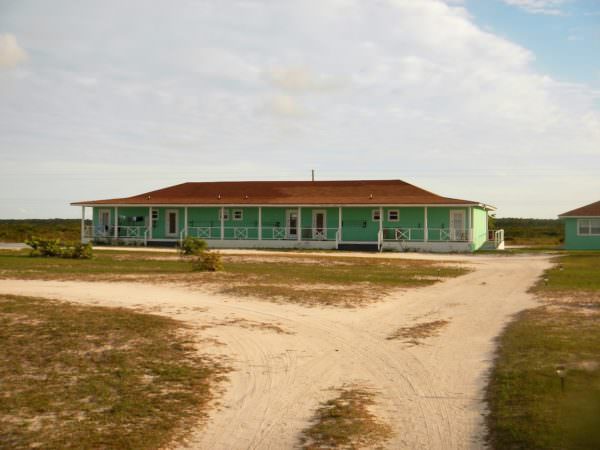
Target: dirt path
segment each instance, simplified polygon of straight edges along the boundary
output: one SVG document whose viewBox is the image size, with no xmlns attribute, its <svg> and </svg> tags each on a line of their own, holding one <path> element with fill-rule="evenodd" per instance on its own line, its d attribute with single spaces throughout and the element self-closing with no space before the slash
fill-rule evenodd
<svg viewBox="0 0 600 450">
<path fill-rule="evenodd" d="M 220 401 L 222 406 L 214 410 L 209 423 L 192 436 L 188 447 L 206 449 L 287 449 L 296 446 L 299 434 L 320 402 L 333 395 L 326 389 L 358 380 L 378 390 L 381 401 L 377 413 L 394 428 L 395 436 L 388 444 L 388 448 L 433 449 L 482 448 L 484 406 L 482 399 L 485 377 L 493 356 L 494 340 L 512 314 L 534 304 L 526 290 L 549 264 L 545 256 L 491 257 L 466 258 L 477 269 L 470 274 L 423 289 L 399 292 L 379 303 L 357 310 L 312 308 L 217 296 L 180 287 L 121 283 L 0 280 L 0 292 L 56 298 L 91 304 L 133 307 L 182 319 L 199 327 L 212 326 L 201 331 L 203 337 L 216 339 L 224 345 L 207 342 L 212 353 L 230 356 L 234 369 Z M 439 320 L 448 321 L 435 336 L 424 339 L 421 345 L 385 339 L 399 328 Z"/>
</svg>

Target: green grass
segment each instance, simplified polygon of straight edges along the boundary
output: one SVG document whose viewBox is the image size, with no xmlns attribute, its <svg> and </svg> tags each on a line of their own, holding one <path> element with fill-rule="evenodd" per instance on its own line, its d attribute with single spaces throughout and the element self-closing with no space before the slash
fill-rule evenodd
<svg viewBox="0 0 600 450">
<path fill-rule="evenodd" d="M 351 385 L 337 390 L 338 396 L 321 404 L 313 417 L 311 425 L 302 432 L 300 442 L 302 448 L 308 450 L 339 448 L 344 449 L 379 448 L 391 435 L 391 428 L 386 423 L 381 423 L 369 409 L 375 402 L 375 393 L 363 387 Z"/>
<path fill-rule="evenodd" d="M 490 412 L 488 419 L 490 442 L 495 449 L 600 449 L 600 252 L 592 253 L 572 253 L 556 258 L 556 265 L 547 271 L 534 289 L 545 305 L 523 312 L 508 327 L 500 338 L 498 354 L 488 387 L 487 396 Z M 563 393 L 556 369 L 560 366 L 566 367 L 565 388 Z"/>
<path fill-rule="evenodd" d="M 544 219 L 522 218 L 497 218 L 493 220 L 493 226 L 497 229 L 504 229 L 505 233 L 505 240 L 508 245 L 558 245 L 562 243 L 564 239 L 564 226 L 559 219 Z"/>
<path fill-rule="evenodd" d="M 96 251 L 96 256 L 89 260 L 75 260 L 55 258 L 33 258 L 28 256 L 27 251 L 0 251 L 0 278 L 79 280 L 118 280 L 164 282 L 183 282 L 192 284 L 216 286 L 219 291 L 230 294 L 309 304 L 323 304 L 343 306 L 352 306 L 379 299 L 389 289 L 404 287 L 418 287 L 431 285 L 445 278 L 460 276 L 469 271 L 463 267 L 428 261 L 391 259 L 296 255 L 242 256 L 231 255 L 223 256 L 225 270 L 217 273 L 201 273 L 192 271 L 191 263 L 174 255 L 156 252 Z M 372 294 L 377 287 L 376 295 Z"/>
<path fill-rule="evenodd" d="M 23 242 L 32 236 L 44 238 L 57 238 L 66 241 L 79 241 L 81 234 L 81 219 L 27 219 L 25 220 L 0 220 L 0 242 Z"/>
<path fill-rule="evenodd" d="M 39 447 L 46 449 L 159 449 L 181 437 L 204 416 L 212 392 L 211 383 L 219 379 L 221 367 L 198 355 L 197 348 L 187 337 L 182 324 L 172 319 L 114 308 L 79 306 L 59 301 L 4 295 L 0 297 L 0 441 L 0 448 L 21 449 Z"/>
</svg>

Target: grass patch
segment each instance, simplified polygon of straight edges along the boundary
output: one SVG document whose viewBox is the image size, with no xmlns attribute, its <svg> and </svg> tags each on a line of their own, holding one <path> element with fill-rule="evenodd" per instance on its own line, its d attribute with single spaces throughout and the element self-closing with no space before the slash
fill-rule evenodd
<svg viewBox="0 0 600 450">
<path fill-rule="evenodd" d="M 449 320 L 436 320 L 434 321 L 424 322 L 412 326 L 400 328 L 386 338 L 388 340 L 402 340 L 405 342 L 417 345 L 421 344 L 423 340 L 429 337 L 437 336 L 441 330 L 449 324 Z"/>
<path fill-rule="evenodd" d="M 211 397 L 211 383 L 221 377 L 222 367 L 198 355 L 196 346 L 187 337 L 181 323 L 172 319 L 115 308 L 80 306 L 58 301 L 25 297 L 2 295 L 0 299 L 0 441 L 0 448 L 32 448 L 36 447 L 70 449 L 88 448 L 119 449 L 127 448 L 144 449 L 161 448 L 179 438 L 202 418 Z"/>
<path fill-rule="evenodd" d="M 66 241 L 79 241 L 81 234 L 81 219 L 39 219 L 11 220 L 2 219 L 0 222 L 0 242 L 23 242 L 32 236 L 36 236 L 44 238 L 60 239 Z"/>
<path fill-rule="evenodd" d="M 387 441 L 391 435 L 391 428 L 386 424 L 379 421 L 369 408 L 375 404 L 375 396 L 372 391 L 360 386 L 350 385 L 336 390 L 338 396 L 322 404 L 317 410 L 310 426 L 301 433 L 300 444 L 305 450 L 339 448 L 344 449 L 377 448 Z"/>
<path fill-rule="evenodd" d="M 96 256 L 90 260 L 73 260 L 30 258 L 25 251 L 0 251 L 0 278 L 105 281 L 181 282 L 194 286 L 207 286 L 227 294 L 314 305 L 353 306 L 377 300 L 389 290 L 395 288 L 428 286 L 446 278 L 459 276 L 468 272 L 466 268 L 434 261 L 298 255 L 275 255 L 255 256 L 223 255 L 224 272 L 212 273 L 193 272 L 191 262 L 175 256 L 157 252 L 96 251 Z"/>
<path fill-rule="evenodd" d="M 501 337 L 497 357 L 487 390 L 487 398 L 490 410 L 488 421 L 490 442 L 494 448 L 561 449 L 600 449 L 600 253 L 575 253 L 557 257 L 555 266 L 547 271 L 534 289 L 545 305 L 522 313 L 507 328 Z M 560 378 L 555 370 L 563 366 L 566 372 L 564 393 L 561 388 Z"/>
</svg>

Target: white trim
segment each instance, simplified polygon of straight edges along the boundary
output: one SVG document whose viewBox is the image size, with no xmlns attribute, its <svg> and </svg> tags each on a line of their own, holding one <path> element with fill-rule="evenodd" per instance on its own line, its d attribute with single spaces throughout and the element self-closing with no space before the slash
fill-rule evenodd
<svg viewBox="0 0 600 450">
<path fill-rule="evenodd" d="M 258 209 L 258 240 L 261 241 L 262 239 L 262 207 L 259 206 Z"/>
<path fill-rule="evenodd" d="M 285 221 L 285 225 L 284 229 L 286 230 L 286 239 L 298 238 L 299 232 L 298 210 L 290 208 L 286 209 Z M 290 222 L 290 218 L 291 214 L 296 214 L 296 227 L 291 227 Z M 291 234 L 290 232 L 293 228 L 296 230 L 296 234 Z"/>
<path fill-rule="evenodd" d="M 200 208 L 204 207 L 208 208 L 213 207 L 258 207 L 258 206 L 275 208 L 279 207 L 284 208 L 299 207 L 308 208 L 348 207 L 372 208 L 376 205 L 370 204 L 353 204 L 349 203 L 340 205 L 339 203 L 300 204 L 241 204 L 236 203 L 228 204 L 193 204 L 185 203 L 179 204 L 175 203 L 163 204 L 127 204 L 123 203 L 115 204 L 72 203 L 71 206 L 104 207 L 112 207 L 116 206 L 123 207 L 138 207 L 142 208 L 150 206 L 157 207 L 195 207 Z M 381 204 L 382 207 L 439 207 L 479 207 L 490 210 L 497 210 L 489 205 L 475 203 L 455 204 L 414 204 L 394 203 L 392 204 Z"/>
<path fill-rule="evenodd" d="M 338 208 L 338 237 L 339 241 L 342 241 L 342 221 L 343 223 L 342 216 L 342 208 L 340 205 Z"/>
<path fill-rule="evenodd" d="M 167 209 L 165 212 L 165 237 L 178 237 L 179 231 L 179 210 L 177 209 Z M 176 229 L 174 233 L 170 233 L 169 231 L 170 221 L 170 215 L 171 213 L 175 213 L 175 227 Z"/>
<path fill-rule="evenodd" d="M 381 206 L 380 208 L 372 209 L 371 214 L 371 221 L 374 222 L 379 222 L 381 219 Z M 375 214 L 379 214 L 379 218 L 375 218 Z"/>
<path fill-rule="evenodd" d="M 400 213 L 399 209 L 388 209 L 387 212 L 386 217 L 387 215 L 387 222 L 393 222 L 395 223 L 400 221 Z M 389 214 L 393 212 L 395 212 L 397 216 L 397 218 L 395 219 L 391 219 Z"/>
<path fill-rule="evenodd" d="M 81 241 L 83 244 L 83 242 L 85 238 L 85 206 L 82 206 L 81 211 Z"/>
<path fill-rule="evenodd" d="M 315 239 L 317 233 L 319 233 L 316 222 L 316 214 L 323 214 L 323 224 L 321 228 L 321 235 L 324 232 L 325 239 L 327 236 L 327 232 L 328 228 L 327 223 L 327 209 L 312 209 L 312 238 Z"/>
<path fill-rule="evenodd" d="M 118 239 L 118 209 L 120 209 L 116 206 L 115 205 L 114 223 L 114 238 L 117 239 Z"/>
<path fill-rule="evenodd" d="M 302 226 L 301 211 L 301 207 L 298 207 L 297 210 L 298 211 L 297 214 L 298 214 L 297 219 L 298 222 L 297 227 L 297 240 L 300 241 L 302 240 Z"/>
<path fill-rule="evenodd" d="M 149 239 L 152 240 L 153 232 L 153 227 L 154 223 L 153 218 L 153 208 L 151 205 L 149 208 L 149 224 L 146 226 L 148 226 L 149 234 Z"/>
<path fill-rule="evenodd" d="M 562 219 L 563 218 L 569 218 L 586 219 L 595 219 L 600 218 L 600 216 L 559 216 L 561 215 L 557 216 Z"/>
<path fill-rule="evenodd" d="M 428 242 L 429 235 L 428 220 L 428 208 L 426 205 L 424 208 L 424 242 Z"/>
<path fill-rule="evenodd" d="M 468 217 L 467 212 L 463 209 L 451 209 L 449 212 L 449 221 L 448 228 L 453 236 L 456 236 L 456 232 L 463 230 L 468 230 Z M 453 215 L 459 213 L 462 217 L 462 227 L 453 227 Z M 455 237 L 453 240 L 457 240 Z M 470 239 L 465 239 L 468 240 Z"/>
</svg>

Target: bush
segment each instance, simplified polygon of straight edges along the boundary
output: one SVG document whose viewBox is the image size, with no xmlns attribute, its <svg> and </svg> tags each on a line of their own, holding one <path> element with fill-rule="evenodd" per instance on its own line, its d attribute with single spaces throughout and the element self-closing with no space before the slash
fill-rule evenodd
<svg viewBox="0 0 600 450">
<path fill-rule="evenodd" d="M 199 238 L 191 237 L 186 237 L 179 245 L 179 252 L 182 256 L 193 255 L 198 255 L 206 251 L 208 248 L 207 242 Z"/>
<path fill-rule="evenodd" d="M 209 272 L 219 271 L 223 270 L 223 265 L 221 260 L 221 256 L 218 252 L 214 252 L 202 251 L 195 257 L 192 263 L 192 270 L 197 271 L 211 271 Z"/>
<path fill-rule="evenodd" d="M 57 239 L 47 239 L 32 237 L 24 242 L 31 247 L 30 256 L 35 257 L 56 257 L 76 259 L 89 259 L 93 256 L 91 244 L 84 244 L 80 243 L 70 246 Z"/>
</svg>

